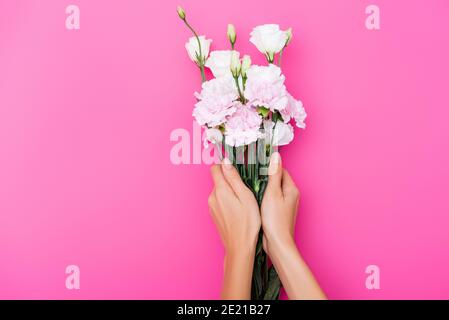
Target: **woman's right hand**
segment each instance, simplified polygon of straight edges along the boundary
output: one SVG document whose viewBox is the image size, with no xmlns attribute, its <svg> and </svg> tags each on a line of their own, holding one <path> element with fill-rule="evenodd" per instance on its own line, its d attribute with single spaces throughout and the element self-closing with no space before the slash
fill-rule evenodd
<svg viewBox="0 0 449 320">
<path fill-rule="evenodd" d="M 291 245 L 294 241 L 294 231 L 296 220 L 299 198 L 299 191 L 288 172 L 282 168 L 281 158 L 277 151 L 271 155 L 269 170 L 268 169 L 269 179 L 268 184 L 263 199 L 261 209 L 261 216 L 264 235 L 264 249 L 270 256 L 270 247 L 277 245 Z"/>
<path fill-rule="evenodd" d="M 299 199 L 299 193 L 298 189 L 287 171 L 282 169 L 281 159 L 279 153 L 273 153 L 270 161 L 268 183 L 263 199 L 261 209 L 262 228 L 264 232 L 263 245 L 264 249 L 269 256 L 290 299 L 327 299 L 314 277 L 311 271 L 301 256 L 296 246 L 294 239 L 294 231 Z"/>
</svg>

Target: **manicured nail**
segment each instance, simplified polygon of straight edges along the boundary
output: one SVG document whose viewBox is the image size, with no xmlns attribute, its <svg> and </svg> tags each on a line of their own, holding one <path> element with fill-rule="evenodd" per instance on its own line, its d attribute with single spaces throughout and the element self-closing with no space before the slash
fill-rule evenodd
<svg viewBox="0 0 449 320">
<path fill-rule="evenodd" d="M 268 170 L 268 174 L 271 175 L 276 174 L 277 171 L 280 166 L 281 158 L 279 152 L 274 152 L 271 156 Z"/>
<path fill-rule="evenodd" d="M 231 162 L 228 158 L 224 158 L 222 163 L 225 169 L 227 170 L 231 170 L 233 166 Z"/>
</svg>

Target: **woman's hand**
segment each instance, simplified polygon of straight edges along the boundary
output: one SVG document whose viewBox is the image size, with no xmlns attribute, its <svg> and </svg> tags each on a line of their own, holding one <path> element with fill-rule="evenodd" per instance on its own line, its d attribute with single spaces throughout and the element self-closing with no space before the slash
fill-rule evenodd
<svg viewBox="0 0 449 320">
<path fill-rule="evenodd" d="M 224 159 L 222 165 L 216 165 L 212 166 L 211 171 L 215 187 L 209 197 L 208 201 L 212 217 L 218 230 L 225 248 L 226 254 L 224 266 L 224 279 L 222 295 L 222 299 L 250 299 L 251 284 L 255 250 L 258 235 L 261 225 L 261 220 L 257 202 L 253 194 L 246 186 L 241 179 L 237 171 L 228 159 Z"/>
<path fill-rule="evenodd" d="M 208 200 L 211 214 L 219 232 L 227 254 L 232 255 L 237 254 L 242 251 L 251 251 L 255 249 L 257 238 L 261 225 L 261 220 L 257 202 L 253 194 L 242 181 L 237 171 L 231 163 L 225 158 L 221 166 L 217 165 L 212 166 L 211 171 L 215 186 Z"/>
<path fill-rule="evenodd" d="M 261 209 L 262 225 L 264 233 L 263 243 L 264 249 L 270 257 L 271 260 L 290 299 L 325 299 L 326 297 L 319 286 L 312 273 L 298 251 L 294 239 L 294 233 L 299 197 L 299 191 L 292 179 L 286 170 L 283 170 L 280 156 L 277 152 L 272 155 L 268 172 L 269 174 L 269 181 L 263 199 Z"/>
<path fill-rule="evenodd" d="M 264 235 L 263 243 L 265 251 L 270 255 L 270 247 L 274 244 L 290 244 L 294 243 L 294 232 L 298 207 L 299 197 L 299 191 L 294 182 L 286 170 L 282 169 L 280 154 L 276 152 L 271 155 L 269 170 L 268 169 L 269 179 L 268 184 L 262 201 L 261 212 Z"/>
</svg>

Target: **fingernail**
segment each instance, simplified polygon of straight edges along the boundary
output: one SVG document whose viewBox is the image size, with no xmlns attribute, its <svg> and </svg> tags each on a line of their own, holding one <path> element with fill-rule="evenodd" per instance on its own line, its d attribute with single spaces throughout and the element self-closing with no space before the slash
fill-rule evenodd
<svg viewBox="0 0 449 320">
<path fill-rule="evenodd" d="M 268 174 L 271 175 L 276 174 L 277 170 L 278 170 L 281 159 L 279 152 L 274 152 L 271 156 L 268 170 Z"/>
<path fill-rule="evenodd" d="M 225 169 L 227 170 L 231 170 L 233 166 L 231 162 L 228 158 L 224 158 L 222 163 Z"/>
</svg>

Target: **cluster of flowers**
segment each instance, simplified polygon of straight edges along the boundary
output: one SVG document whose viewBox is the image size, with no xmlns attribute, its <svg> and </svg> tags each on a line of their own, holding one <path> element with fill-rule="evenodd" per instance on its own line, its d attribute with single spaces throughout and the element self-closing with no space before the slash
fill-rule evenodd
<svg viewBox="0 0 449 320">
<path fill-rule="evenodd" d="M 271 142 L 271 146 L 280 146 L 289 144 L 293 140 L 294 134 L 293 126 L 289 122 L 293 119 L 298 127 L 304 129 L 306 114 L 301 101 L 294 98 L 287 90 L 284 84 L 285 77 L 282 73 L 280 65 L 283 52 L 292 40 L 292 29 L 282 31 L 277 24 L 268 24 L 255 27 L 250 34 L 250 40 L 267 59 L 269 65 L 261 66 L 251 64 L 251 59 L 247 54 L 240 58 L 240 53 L 234 49 L 236 38 L 235 28 L 232 24 L 228 25 L 227 36 L 231 45 L 231 50 L 219 50 L 210 52 L 211 40 L 197 34 L 187 21 L 184 10 L 178 6 L 178 15 L 194 34 L 185 45 L 190 58 L 200 69 L 203 81 L 201 93 L 196 92 L 195 96 L 198 100 L 193 111 L 193 115 L 199 125 L 205 128 L 205 146 L 224 143 L 229 146 L 234 147 L 247 146 L 261 138 Z M 207 81 L 204 72 L 205 67 L 210 69 L 214 78 Z M 274 62 L 277 54 L 277 64 Z"/>
</svg>

